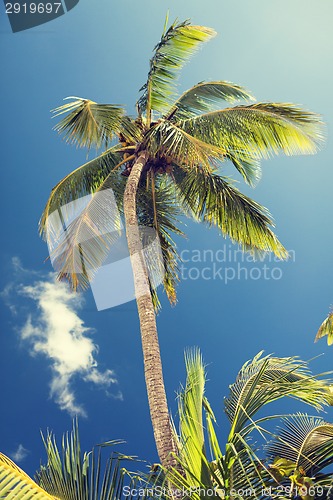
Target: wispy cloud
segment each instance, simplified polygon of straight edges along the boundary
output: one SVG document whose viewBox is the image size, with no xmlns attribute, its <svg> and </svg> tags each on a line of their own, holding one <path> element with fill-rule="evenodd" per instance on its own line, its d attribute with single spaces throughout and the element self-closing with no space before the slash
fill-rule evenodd
<svg viewBox="0 0 333 500">
<path fill-rule="evenodd" d="M 16 462 L 21 462 L 26 458 L 29 453 L 29 450 L 28 450 L 21 444 L 20 443 L 16 451 L 10 453 L 10 457 Z"/>
<path fill-rule="evenodd" d="M 18 314 L 14 293 L 33 301 L 34 311 L 28 313 L 23 326 L 19 330 L 21 338 L 29 347 L 31 354 L 45 356 L 49 361 L 51 368 L 50 395 L 61 408 L 67 411 L 72 415 L 86 415 L 85 409 L 77 400 L 74 388 L 74 383 L 78 378 L 106 390 L 107 394 L 118 399 L 123 399 L 120 391 L 115 394 L 109 393 L 109 387 L 117 383 L 114 372 L 109 369 L 101 372 L 97 363 L 98 346 L 93 342 L 92 337 L 94 330 L 86 325 L 79 315 L 83 302 L 82 295 L 70 293 L 66 284 L 57 282 L 54 276 L 43 277 L 35 275 L 33 284 L 22 283 L 13 287 L 8 285 L 2 294 L 9 306 L 14 306 L 13 314 Z M 13 263 L 17 275 L 27 275 L 19 260 L 16 257 Z M 31 273 L 27 274 L 31 280 Z"/>
</svg>

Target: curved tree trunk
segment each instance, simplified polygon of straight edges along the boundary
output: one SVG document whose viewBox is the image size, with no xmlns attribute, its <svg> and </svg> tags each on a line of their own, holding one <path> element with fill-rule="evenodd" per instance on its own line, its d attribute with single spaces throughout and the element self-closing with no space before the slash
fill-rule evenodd
<svg viewBox="0 0 333 500">
<path fill-rule="evenodd" d="M 170 456 L 170 452 L 177 452 L 172 432 L 164 384 L 154 308 L 151 295 L 146 268 L 143 257 L 136 210 L 136 195 L 142 170 L 148 160 L 146 152 L 141 152 L 134 164 L 127 182 L 124 194 L 124 211 L 126 226 L 126 234 L 133 272 L 135 293 L 140 323 L 142 345 L 144 360 L 144 369 L 150 412 L 158 454 L 162 465 L 166 467 L 176 466 L 176 460 Z"/>
</svg>

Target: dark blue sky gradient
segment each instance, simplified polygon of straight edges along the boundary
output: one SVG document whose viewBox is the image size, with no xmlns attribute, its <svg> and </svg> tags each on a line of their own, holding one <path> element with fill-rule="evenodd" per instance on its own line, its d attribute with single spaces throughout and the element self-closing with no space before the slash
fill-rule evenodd
<svg viewBox="0 0 333 500">
<path fill-rule="evenodd" d="M 224 436 L 223 398 L 241 365 L 260 350 L 281 356 L 298 355 L 306 360 L 326 352 L 311 365 L 316 372 L 333 369 L 332 352 L 323 341 L 314 345 L 313 339 L 333 300 L 332 237 L 331 225 L 333 184 L 331 128 L 333 121 L 331 90 L 333 86 L 331 21 L 333 13 L 332 1 L 310 2 L 281 0 L 272 2 L 257 0 L 246 3 L 239 0 L 195 2 L 174 0 L 157 2 L 143 0 L 126 5 L 119 2 L 81 0 L 77 7 L 58 19 L 28 31 L 12 34 L 1 3 L 0 9 L 1 93 L 2 194 L 1 207 L 3 224 L 0 262 L 2 289 L 13 280 L 12 257 L 17 255 L 27 270 L 50 272 L 46 244 L 38 238 L 37 223 L 51 188 L 64 176 L 86 160 L 86 152 L 67 145 L 53 131 L 49 110 L 61 104 L 64 97 L 74 95 L 98 101 L 125 104 L 132 114 L 140 86 L 145 82 L 151 52 L 162 31 L 166 10 L 170 8 L 170 20 L 191 18 L 193 22 L 215 28 L 219 35 L 201 50 L 184 69 L 179 86 L 181 91 L 202 80 L 224 79 L 243 85 L 252 91 L 258 100 L 293 102 L 322 114 L 327 126 L 328 139 L 322 151 L 315 156 L 279 157 L 263 163 L 263 178 L 254 191 L 247 187 L 228 166 L 227 171 L 240 181 L 239 188 L 270 209 L 276 223 L 276 232 L 287 249 L 294 251 L 295 258 L 286 263 L 266 262 L 269 269 L 281 268 L 282 279 L 243 279 L 235 279 L 226 284 L 220 279 L 185 280 L 178 286 L 178 306 L 171 309 L 164 298 L 158 324 L 169 406 L 176 415 L 175 392 L 184 380 L 183 351 L 188 346 L 200 346 L 208 366 L 207 395 L 220 422 L 219 433 Z M 100 346 L 97 358 L 100 367 L 114 369 L 125 401 L 108 398 L 103 391 L 78 381 L 75 387 L 77 397 L 89 416 L 80 420 L 82 447 L 86 449 L 103 440 L 123 438 L 128 443 L 121 449 L 153 462 L 157 460 L 149 418 L 144 381 L 138 319 L 134 302 L 98 313 L 89 290 L 85 295 L 85 304 L 79 314 L 88 326 L 96 330 L 93 339 Z M 29 313 L 29 302 L 17 297 L 21 313 L 14 318 L 2 303 L 1 349 L 2 387 L 0 442 L 2 451 L 9 454 L 21 443 L 30 453 L 20 466 L 32 474 L 44 456 L 38 430 L 53 429 L 59 437 L 71 427 L 71 417 L 49 398 L 50 363 L 42 356 L 32 357 L 17 333 Z M 189 222 L 186 228 L 188 239 L 178 239 L 180 249 L 203 250 L 236 249 L 214 230 Z M 302 407 L 284 402 L 277 410 L 288 412 Z M 263 268 L 264 262 L 246 266 Z M 238 265 L 215 262 L 216 266 Z M 213 266 L 210 261 L 197 267 Z M 331 410 L 326 418 L 333 418 Z"/>
</svg>

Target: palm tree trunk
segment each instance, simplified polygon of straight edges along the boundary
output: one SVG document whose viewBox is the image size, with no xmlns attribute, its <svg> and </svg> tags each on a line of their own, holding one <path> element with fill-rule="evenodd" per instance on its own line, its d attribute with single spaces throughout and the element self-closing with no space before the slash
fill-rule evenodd
<svg viewBox="0 0 333 500">
<path fill-rule="evenodd" d="M 156 446 L 161 463 L 164 467 L 176 466 L 176 460 L 170 456 L 170 452 L 176 452 L 176 448 L 169 415 L 163 377 L 155 314 L 149 285 L 147 272 L 142 251 L 142 246 L 140 238 L 136 208 L 136 196 L 141 173 L 147 161 L 147 152 L 141 152 L 134 163 L 124 191 L 124 211 L 126 226 L 126 233 L 133 272 L 135 293 L 140 323 L 142 345 L 144 361 L 144 370 L 151 418 L 153 427 Z"/>
</svg>

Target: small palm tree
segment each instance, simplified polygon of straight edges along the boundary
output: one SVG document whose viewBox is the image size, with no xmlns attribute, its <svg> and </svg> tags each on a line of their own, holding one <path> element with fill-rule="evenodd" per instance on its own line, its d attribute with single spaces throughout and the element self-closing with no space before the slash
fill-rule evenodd
<svg viewBox="0 0 333 500">
<path fill-rule="evenodd" d="M 253 186 L 260 176 L 259 160 L 280 152 L 287 154 L 314 153 L 321 138 L 320 121 L 317 115 L 286 103 L 249 103 L 221 109 L 222 102 L 233 103 L 238 100 L 253 100 L 251 94 L 240 86 L 224 81 L 200 82 L 175 100 L 175 82 L 180 69 L 200 45 L 215 35 L 214 30 L 184 21 L 166 27 L 152 57 L 147 81 L 141 89 L 142 94 L 137 103 L 137 117 L 126 116 L 123 106 L 97 103 L 87 99 L 75 98 L 55 110 L 55 116 L 66 115 L 54 128 L 64 134 L 68 142 L 84 147 L 107 148 L 98 157 L 73 171 L 53 188 L 40 222 L 40 230 L 57 258 L 58 278 L 68 280 L 74 290 L 87 287 L 95 271 L 102 265 L 114 240 L 111 230 L 100 233 L 100 227 L 120 228 L 119 214 L 105 196 L 97 196 L 111 188 L 119 210 L 125 218 L 127 241 L 131 259 L 142 340 L 146 383 L 151 416 L 158 453 L 162 464 L 167 464 L 170 452 L 175 450 L 163 379 L 155 316 L 159 302 L 147 268 L 157 266 L 153 259 L 146 263 L 142 255 L 143 237 L 138 227 L 150 228 L 157 233 L 162 255 L 164 289 L 171 303 L 176 303 L 176 294 L 178 253 L 172 235 L 182 235 L 179 218 L 185 214 L 193 219 L 218 227 L 224 236 L 239 244 L 243 250 L 273 252 L 280 258 L 286 258 L 287 252 L 270 228 L 272 221 L 266 209 L 241 193 L 223 173 L 223 162 L 230 161 L 247 183 Z M 88 195 L 90 200 L 75 218 L 67 207 L 73 205 L 73 201 Z M 60 219 L 51 215 L 59 211 Z"/>
<path fill-rule="evenodd" d="M 295 358 L 277 358 L 270 356 L 263 357 L 261 352 L 252 360 L 245 363 L 230 388 L 230 392 L 225 401 L 225 412 L 228 419 L 228 435 L 226 443 L 222 446 L 219 442 L 214 427 L 216 420 L 205 394 L 205 369 L 200 352 L 195 350 L 186 354 L 187 381 L 179 396 L 179 412 L 180 428 L 177 438 L 179 451 L 177 459 L 181 466 L 182 474 L 175 470 L 165 470 L 166 478 L 180 491 L 192 492 L 190 496 L 194 500 L 211 497 L 251 499 L 272 498 L 330 498 L 333 471 L 326 470 L 333 462 L 333 425 L 324 421 L 321 417 L 312 417 L 300 413 L 289 416 L 264 416 L 263 410 L 268 404 L 285 397 L 296 399 L 319 410 L 332 402 L 329 381 L 318 378 L 309 372 L 307 364 Z M 264 428 L 264 423 L 275 420 L 281 420 L 283 425 L 274 432 Z M 254 441 L 255 432 L 259 438 L 259 442 Z"/>
<path fill-rule="evenodd" d="M 9 458 L 0 453 L 0 499 L 51 500 L 132 500 L 133 496 L 131 492 L 147 486 L 147 474 L 130 473 L 124 468 L 124 464 L 135 461 L 134 457 L 131 457 L 114 452 L 108 460 L 102 473 L 102 457 L 101 448 L 106 447 L 112 447 L 121 441 L 112 441 L 101 444 L 89 452 L 82 455 L 77 422 L 75 420 L 72 432 L 63 436 L 61 449 L 59 450 L 53 434 L 49 432 L 44 440 L 47 457 L 47 463 L 40 468 L 33 480 Z"/>
</svg>

